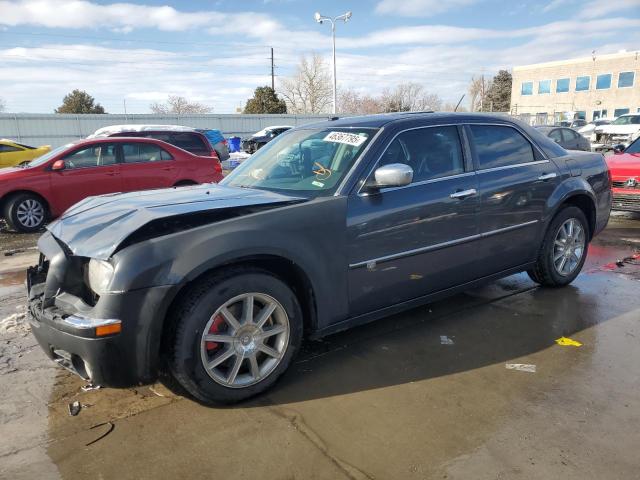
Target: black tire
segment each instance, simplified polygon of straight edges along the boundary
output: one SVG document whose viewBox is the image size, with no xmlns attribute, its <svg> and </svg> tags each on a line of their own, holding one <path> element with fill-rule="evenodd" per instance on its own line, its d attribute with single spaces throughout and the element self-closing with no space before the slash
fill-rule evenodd
<svg viewBox="0 0 640 480">
<path fill-rule="evenodd" d="M 248 399 L 270 388 L 286 370 L 299 350 L 303 334 L 303 321 L 302 312 L 297 298 L 290 288 L 278 278 L 265 271 L 241 267 L 235 267 L 216 273 L 202 279 L 187 292 L 172 311 L 168 320 L 172 327 L 168 344 L 169 348 L 168 365 L 171 373 L 181 386 L 199 401 L 205 404 L 233 403 Z M 254 293 L 267 295 L 278 302 L 288 317 L 289 332 L 282 355 L 274 369 L 262 379 L 250 385 L 239 387 L 224 386 L 213 379 L 208 372 L 201 357 L 203 346 L 203 333 L 216 311 L 231 299 L 246 293 Z M 232 349 L 234 344 L 223 344 L 227 350 Z M 249 365 L 242 363 L 244 369 L 248 369 Z"/>
<path fill-rule="evenodd" d="M 9 227 L 13 230 L 18 232 L 29 233 L 38 231 L 42 229 L 47 220 L 48 214 L 47 206 L 39 196 L 29 193 L 21 193 L 14 196 L 7 200 L 4 211 L 4 217 Z M 27 206 L 35 206 L 34 215 L 37 213 L 38 217 L 30 217 L 34 220 L 23 220 L 21 213 L 21 209 Z"/>
<path fill-rule="evenodd" d="M 527 272 L 530 278 L 537 283 L 543 286 L 550 287 L 560 287 L 568 285 L 577 277 L 581 270 L 587 257 L 590 235 L 589 225 L 584 213 L 580 208 L 573 206 L 566 206 L 559 211 L 551 222 L 544 237 L 534 268 Z M 553 261 L 555 240 L 561 226 L 570 219 L 574 219 L 579 223 L 583 230 L 584 234 L 584 247 L 582 255 L 577 265 L 570 273 L 563 275 L 559 273 Z"/>
</svg>

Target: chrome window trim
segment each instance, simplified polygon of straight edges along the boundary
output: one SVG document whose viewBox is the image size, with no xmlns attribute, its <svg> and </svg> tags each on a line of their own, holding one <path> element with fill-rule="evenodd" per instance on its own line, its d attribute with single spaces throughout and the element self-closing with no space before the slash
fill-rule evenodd
<svg viewBox="0 0 640 480">
<path fill-rule="evenodd" d="M 406 257 L 439 249 L 460 244 L 479 239 L 489 237 L 494 235 L 511 231 L 535 224 L 539 220 L 533 220 L 527 222 L 498 229 L 487 232 L 461 238 L 428 246 L 400 252 L 376 258 L 349 264 L 349 269 L 355 269 L 365 266 L 376 265 L 379 263 Z"/>
<path fill-rule="evenodd" d="M 385 128 L 384 124 L 382 127 L 378 128 L 377 132 L 371 139 L 368 144 L 354 163 L 351 168 L 349 172 L 345 176 L 340 183 L 333 196 L 340 196 L 344 194 L 343 190 L 345 186 L 354 174 L 363 158 L 365 157 L 369 150 L 375 143 L 378 137 L 381 135 Z M 366 128 L 372 129 L 376 127 L 363 127 Z"/>
<path fill-rule="evenodd" d="M 369 178 L 388 149 L 398 136 L 406 132 L 421 129 L 444 127 L 458 127 L 464 125 L 461 123 L 445 123 L 447 124 L 428 125 L 424 125 L 416 127 L 407 128 L 396 133 L 389 141 L 382 152 L 378 157 L 371 168 L 364 177 L 365 179 Z M 447 179 L 475 174 L 475 171 L 464 172 L 464 173 L 445 176 L 413 183 L 400 187 L 391 187 L 378 190 L 381 192 L 391 191 L 410 187 Z M 460 147 L 463 157 L 463 166 L 466 166 L 466 155 L 462 136 L 458 132 Z M 360 197 L 365 197 L 370 195 L 366 192 L 362 192 L 364 184 L 358 189 L 357 194 Z"/>
<path fill-rule="evenodd" d="M 494 167 L 485 169 L 477 170 L 478 174 L 488 173 L 497 171 L 510 169 L 535 165 L 542 164 L 550 163 L 550 161 L 545 159 L 546 160 L 541 160 L 530 162 L 523 163 L 512 165 L 506 165 L 498 167 Z"/>
</svg>

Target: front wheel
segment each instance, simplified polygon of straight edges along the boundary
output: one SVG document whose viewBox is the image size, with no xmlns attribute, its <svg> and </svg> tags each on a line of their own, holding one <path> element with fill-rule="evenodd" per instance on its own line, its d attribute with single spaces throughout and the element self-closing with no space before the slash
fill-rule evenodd
<svg viewBox="0 0 640 480">
<path fill-rule="evenodd" d="M 568 285 L 578 276 L 585 262 L 588 250 L 589 234 L 589 229 L 586 217 L 580 208 L 573 206 L 567 206 L 557 213 L 550 225 L 546 233 L 534 268 L 527 272 L 532 280 L 544 286 L 558 287 Z"/>
<path fill-rule="evenodd" d="M 269 388 L 284 373 L 296 354 L 302 340 L 303 322 L 301 309 L 295 295 L 285 283 L 268 273 L 259 270 L 231 269 L 204 279 L 188 292 L 174 311 L 172 321 L 175 326 L 169 364 L 173 376 L 192 396 L 205 403 L 232 403 L 247 399 Z"/>
</svg>

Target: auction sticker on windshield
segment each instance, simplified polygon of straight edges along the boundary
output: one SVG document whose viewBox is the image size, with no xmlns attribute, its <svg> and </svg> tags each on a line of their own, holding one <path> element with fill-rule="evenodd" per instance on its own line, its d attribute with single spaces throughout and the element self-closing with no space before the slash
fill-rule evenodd
<svg viewBox="0 0 640 480">
<path fill-rule="evenodd" d="M 322 140 L 329 142 L 341 143 L 350 145 L 355 146 L 359 146 L 363 144 L 367 139 L 367 137 L 363 135 L 348 133 L 344 132 L 332 131 Z"/>
</svg>

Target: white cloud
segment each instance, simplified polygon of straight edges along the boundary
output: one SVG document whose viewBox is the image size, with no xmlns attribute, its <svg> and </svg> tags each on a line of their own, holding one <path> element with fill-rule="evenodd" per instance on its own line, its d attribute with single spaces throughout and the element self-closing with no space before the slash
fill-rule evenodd
<svg viewBox="0 0 640 480">
<path fill-rule="evenodd" d="M 561 7 L 566 4 L 570 3 L 569 0 L 553 0 L 550 2 L 542 8 L 542 12 L 545 13 L 549 12 Z"/>
<path fill-rule="evenodd" d="M 375 8 L 376 13 L 388 15 L 409 16 L 416 16 L 425 17 L 434 16 L 449 11 L 468 6 L 472 4 L 477 3 L 482 0 L 389 0 L 380 0 L 377 4 Z"/>
<path fill-rule="evenodd" d="M 624 12 L 632 9 L 636 9 L 636 15 L 640 9 L 640 0 L 591 0 L 584 4 L 579 11 L 579 16 L 582 18 L 601 18 L 606 15 L 613 14 L 620 15 Z"/>
</svg>

